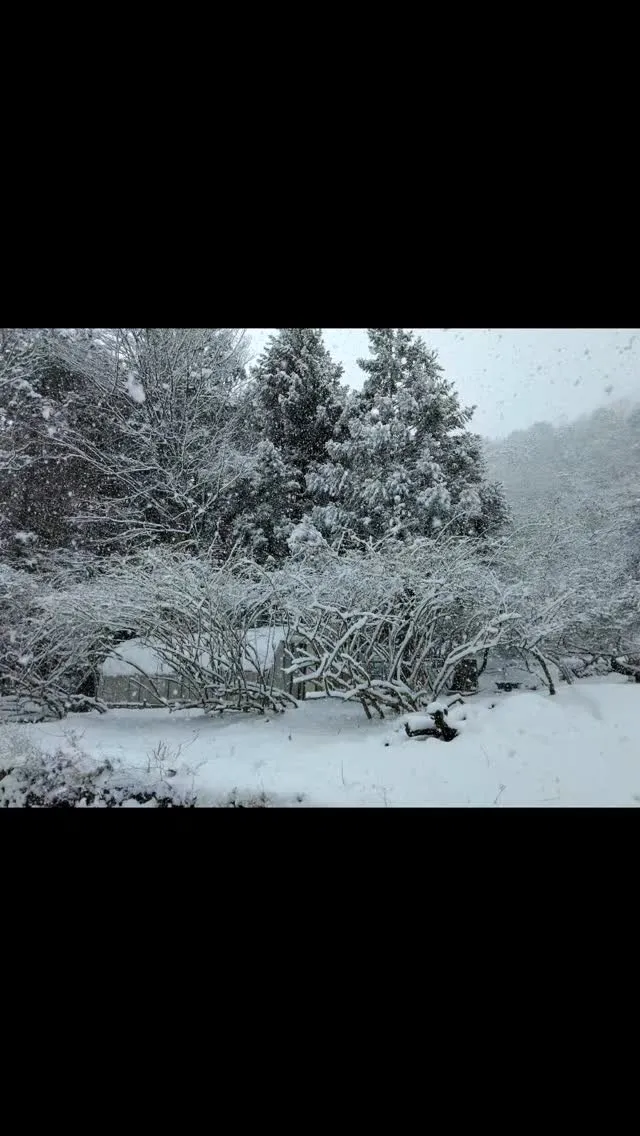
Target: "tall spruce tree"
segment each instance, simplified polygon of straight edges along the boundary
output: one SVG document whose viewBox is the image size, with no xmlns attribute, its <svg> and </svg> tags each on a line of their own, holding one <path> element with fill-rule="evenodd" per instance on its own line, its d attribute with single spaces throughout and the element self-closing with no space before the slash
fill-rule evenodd
<svg viewBox="0 0 640 1136">
<path fill-rule="evenodd" d="M 340 382 L 344 368 L 333 361 L 323 342 L 321 328 L 282 328 L 272 336 L 252 372 L 254 424 L 258 437 L 271 446 L 279 458 L 276 482 L 284 491 L 274 494 L 264 476 L 257 481 L 248 497 L 251 517 L 259 510 L 261 520 L 259 530 L 268 537 L 264 549 L 279 558 L 287 551 L 286 538 L 302 517 L 310 511 L 313 504 L 305 483 L 312 470 L 327 460 L 327 444 L 339 434 L 347 394 Z M 256 530 L 248 516 L 249 527 L 255 541 Z M 266 519 L 270 507 L 275 511 L 271 522 Z M 264 464 L 266 449 L 259 467 L 265 471 L 269 466 Z"/>
<path fill-rule="evenodd" d="M 308 485 L 316 503 L 311 517 L 322 533 L 333 538 L 348 530 L 358 537 L 378 539 L 389 534 L 403 539 L 413 535 L 431 535 L 447 523 L 454 532 L 484 533 L 504 520 L 505 509 L 499 487 L 486 484 L 480 439 L 467 429 L 474 410 L 462 406 L 452 384 L 444 378 L 436 354 L 406 329 L 368 329 L 372 357 L 358 362 L 367 376 L 362 392 L 350 399 L 344 417 L 345 437 L 327 441 L 328 460 L 309 472 Z"/>
<path fill-rule="evenodd" d="M 334 363 L 323 342 L 321 328 L 282 328 L 271 339 L 253 371 L 255 386 L 255 408 L 262 435 L 276 446 L 286 464 L 296 468 L 304 476 L 312 465 L 326 458 L 325 444 L 332 439 L 343 409 L 344 395 L 340 385 L 343 369 L 341 365 Z"/>
<path fill-rule="evenodd" d="M 244 457 L 243 469 L 234 485 L 229 488 L 220 507 L 217 534 L 217 542 L 222 550 L 227 550 L 234 546 L 243 548 L 261 562 L 280 562 L 288 556 L 288 539 L 294 527 L 294 518 L 299 511 L 301 485 L 299 474 L 285 463 L 276 447 L 268 439 L 263 439 Z"/>
</svg>

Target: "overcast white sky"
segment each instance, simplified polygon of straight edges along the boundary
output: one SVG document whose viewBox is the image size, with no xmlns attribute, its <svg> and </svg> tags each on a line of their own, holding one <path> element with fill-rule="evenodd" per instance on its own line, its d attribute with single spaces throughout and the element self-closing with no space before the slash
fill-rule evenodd
<svg viewBox="0 0 640 1136">
<path fill-rule="evenodd" d="M 486 437 L 498 437 L 540 421 L 557 422 L 573 419 L 613 399 L 629 398 L 640 401 L 640 329 L 446 329 L 416 329 L 429 345 L 436 349 L 447 377 L 452 380 L 464 404 L 478 406 L 471 426 Z M 355 360 L 368 354 L 368 341 L 365 328 L 323 329 L 327 348 L 345 367 L 345 380 L 354 387 L 361 387 L 364 378 Z M 260 353 L 273 329 L 249 329 L 252 356 Z"/>
</svg>

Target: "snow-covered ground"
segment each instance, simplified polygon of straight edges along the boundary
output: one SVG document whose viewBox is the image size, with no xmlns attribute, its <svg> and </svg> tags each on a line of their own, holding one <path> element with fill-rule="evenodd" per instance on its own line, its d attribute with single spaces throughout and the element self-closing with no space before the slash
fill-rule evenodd
<svg viewBox="0 0 640 1136">
<path fill-rule="evenodd" d="M 151 753 L 163 742 L 162 771 L 172 769 L 171 784 L 195 789 L 201 806 L 213 805 L 235 788 L 240 796 L 264 793 L 276 804 L 329 807 L 334 806 L 629 806 L 640 804 L 640 687 L 615 676 L 606 681 L 585 680 L 570 687 L 563 685 L 554 699 L 541 691 L 476 697 L 451 710 L 448 719 L 461 733 L 451 744 L 428 738 L 407 738 L 403 719 L 368 722 L 360 706 L 335 700 L 312 699 L 282 715 L 252 716 L 240 714 L 210 719 L 195 711 L 171 714 L 164 710 L 114 710 L 105 715 L 72 715 L 67 721 L 22 727 L 47 751 L 65 744 L 70 730 L 74 732 L 81 749 L 97 759 L 108 757 L 138 771 L 148 769 Z"/>
</svg>

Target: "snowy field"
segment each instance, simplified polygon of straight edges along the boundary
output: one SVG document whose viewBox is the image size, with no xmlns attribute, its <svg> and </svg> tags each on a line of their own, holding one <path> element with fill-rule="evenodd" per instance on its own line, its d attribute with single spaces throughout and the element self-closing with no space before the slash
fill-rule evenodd
<svg viewBox="0 0 640 1136">
<path fill-rule="evenodd" d="M 290 807 L 527 806 L 633 806 L 640 803 L 640 687 L 615 677 L 603 681 L 593 679 L 562 687 L 555 698 L 533 692 L 475 697 L 451 710 L 449 720 L 461 733 L 451 744 L 428 738 L 407 738 L 403 719 L 368 721 L 359 705 L 315 698 L 284 714 L 261 717 L 239 714 L 212 720 L 195 711 L 171 714 L 165 710 L 112 711 L 105 715 L 73 715 L 63 722 L 0 729 L 26 732 L 47 752 L 66 745 L 72 731 L 82 750 L 98 760 L 107 757 L 142 774 L 159 761 L 151 755 L 162 742 L 161 771 L 176 786 L 195 790 L 200 806 L 212 806 L 236 788 L 240 797 L 265 793 L 274 805 Z"/>
</svg>

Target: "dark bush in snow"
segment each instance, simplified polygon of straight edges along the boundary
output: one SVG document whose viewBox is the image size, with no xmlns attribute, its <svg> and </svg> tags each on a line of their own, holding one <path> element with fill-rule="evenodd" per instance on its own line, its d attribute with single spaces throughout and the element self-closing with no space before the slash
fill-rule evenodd
<svg viewBox="0 0 640 1136">
<path fill-rule="evenodd" d="M 272 803 L 265 793 L 263 792 L 256 796 L 252 796 L 242 797 L 238 795 L 238 790 L 234 789 L 220 804 L 218 807 L 229 808 L 268 808 L 272 807 Z"/>
<path fill-rule="evenodd" d="M 196 805 L 195 794 L 182 792 L 162 779 L 140 776 L 117 770 L 109 759 L 99 763 L 82 753 L 73 742 L 69 752 L 59 748 L 52 754 L 44 753 L 28 741 L 14 739 L 8 754 L 0 758 L 0 807 L 63 808 L 108 808 L 123 807 L 192 808 Z"/>
</svg>

